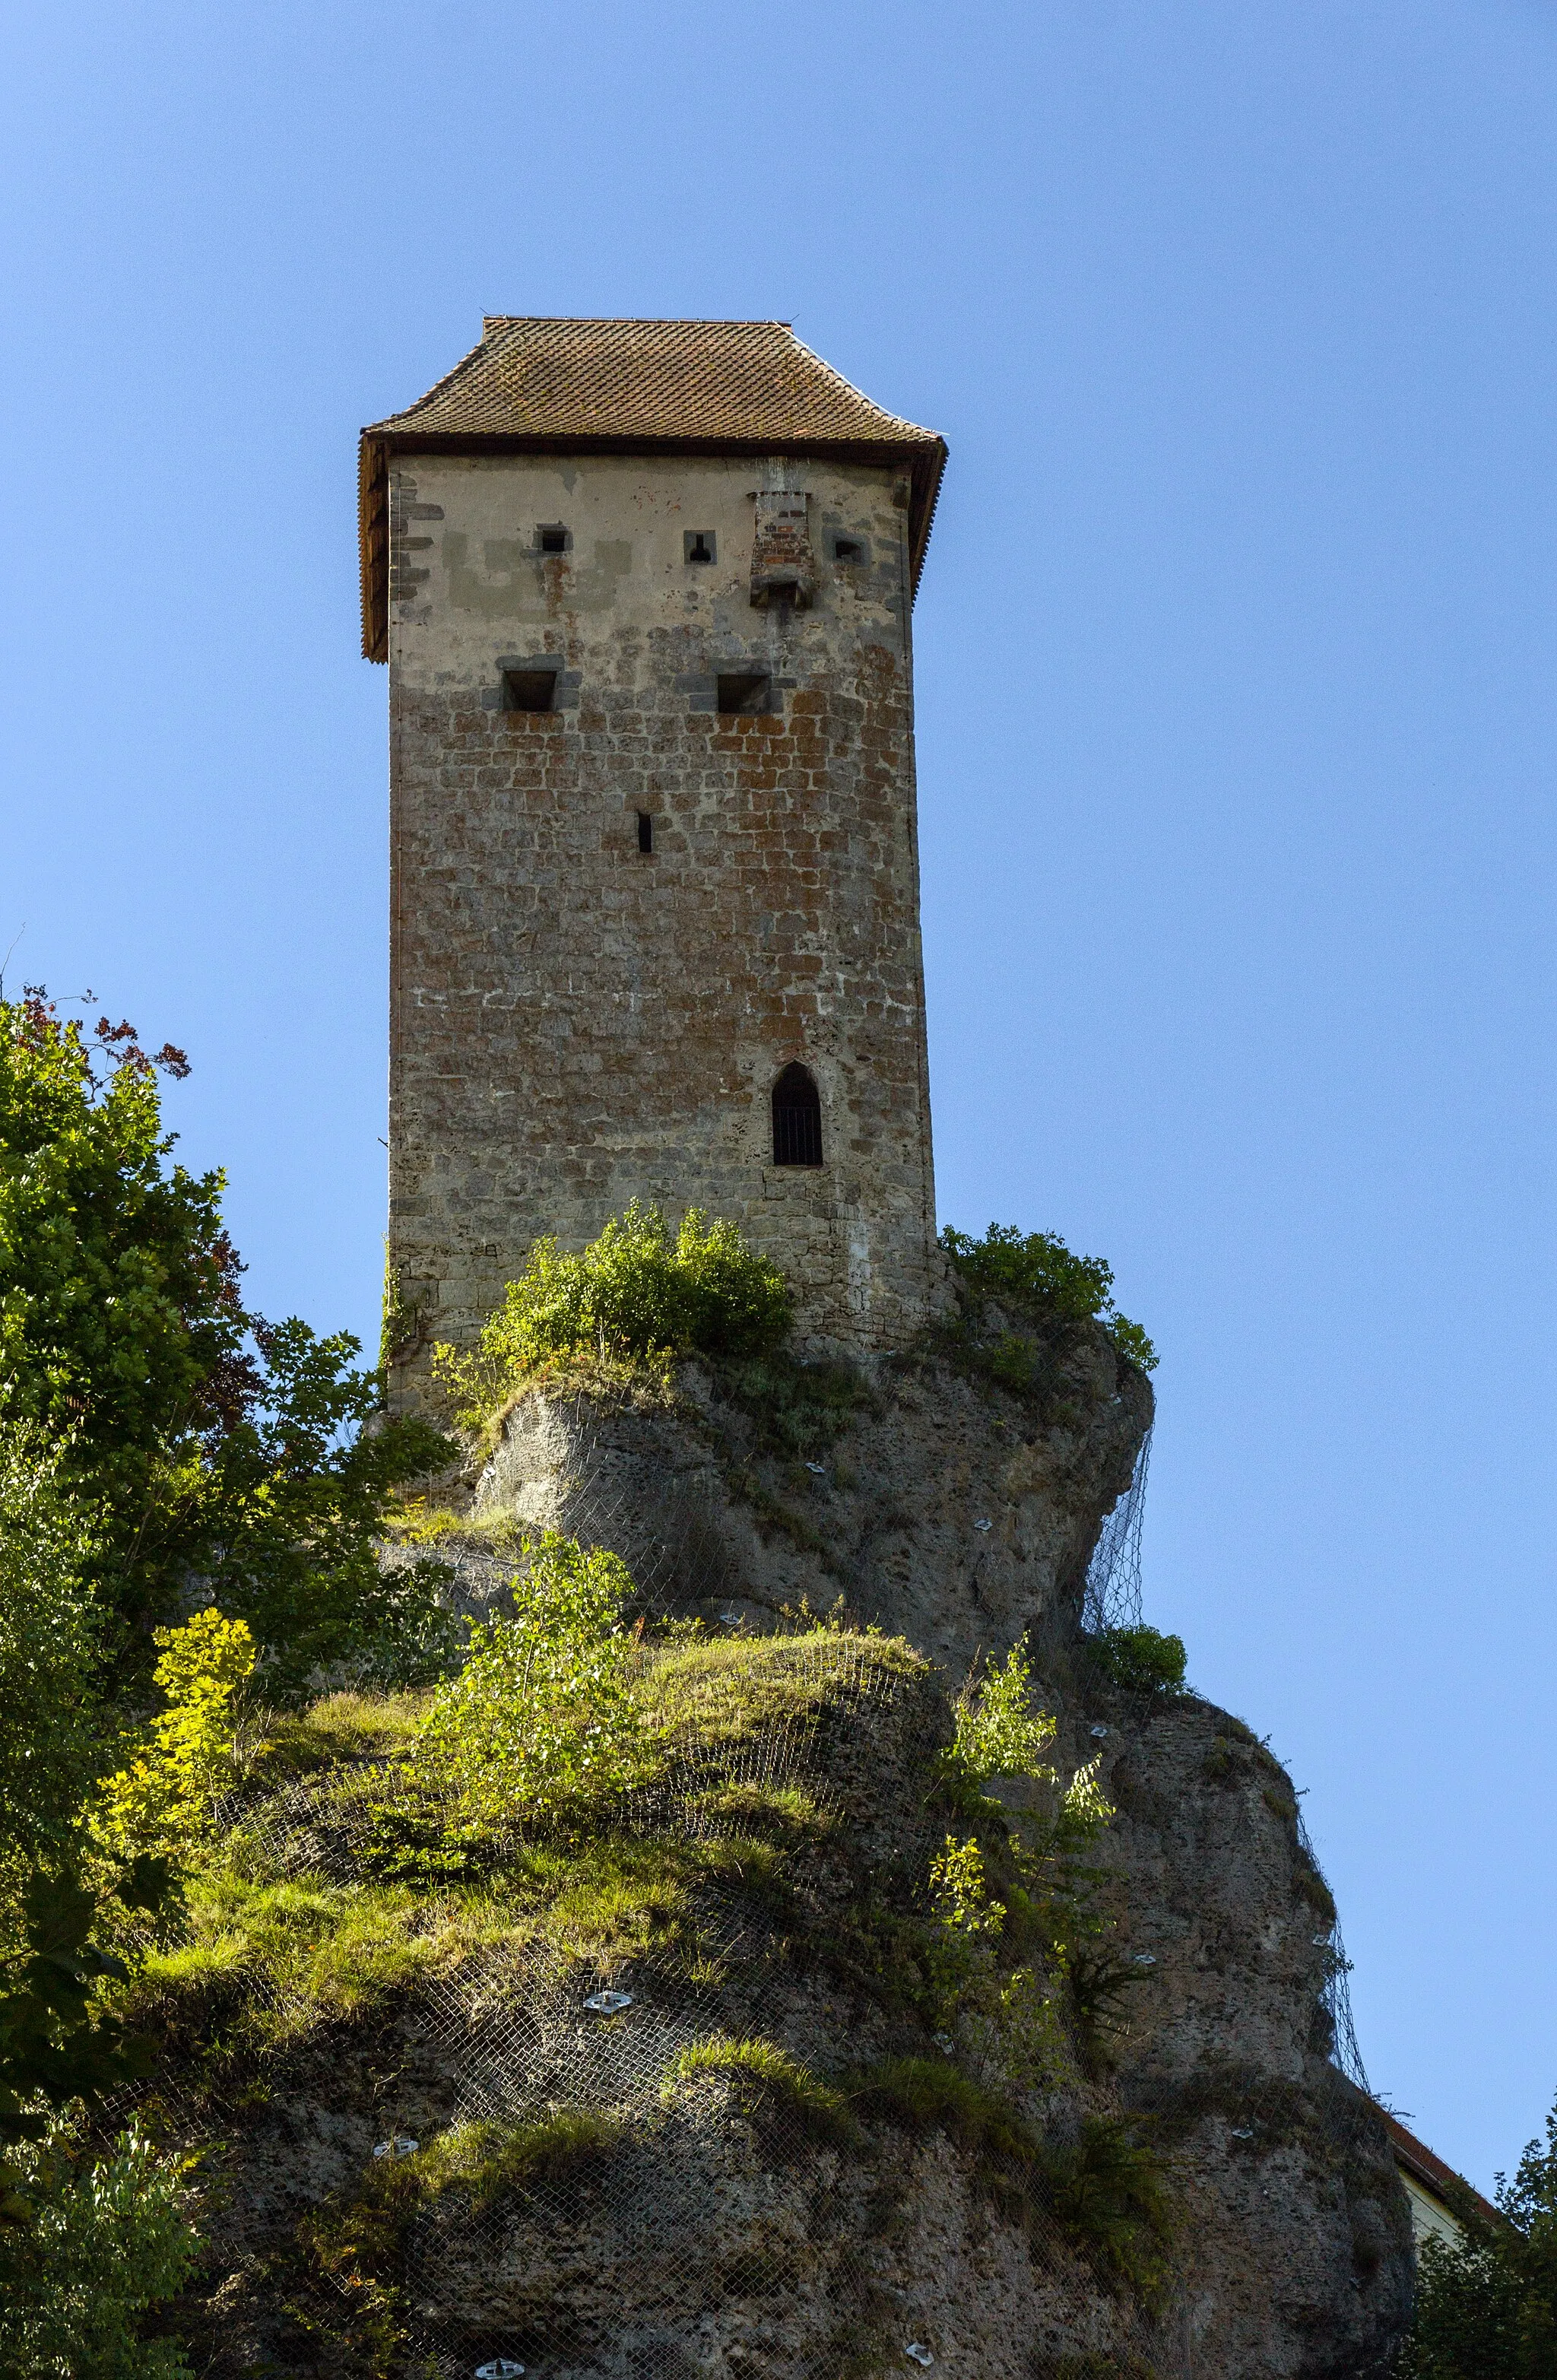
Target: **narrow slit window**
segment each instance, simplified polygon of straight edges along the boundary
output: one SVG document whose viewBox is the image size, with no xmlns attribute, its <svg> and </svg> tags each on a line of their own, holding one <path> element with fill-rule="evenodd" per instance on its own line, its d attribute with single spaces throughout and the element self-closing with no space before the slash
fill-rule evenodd
<svg viewBox="0 0 1557 2380">
<path fill-rule="evenodd" d="M 654 820 L 651 814 L 640 811 L 636 813 L 637 833 L 637 848 L 641 855 L 651 855 L 654 849 Z"/>
<path fill-rule="evenodd" d="M 683 532 L 683 548 L 684 559 L 687 564 L 713 564 L 717 558 L 717 540 L 713 530 L 690 530 Z"/>
<path fill-rule="evenodd" d="M 549 712 L 554 709 L 557 670 L 542 668 L 513 668 L 502 672 L 503 709 L 513 711 Z"/>
<path fill-rule="evenodd" d="M 769 678 L 766 674 L 738 673 L 718 674 L 717 681 L 717 705 L 718 712 L 725 715 L 746 715 L 766 713 L 772 707 Z"/>
<path fill-rule="evenodd" d="M 776 1082 L 772 1096 L 773 1156 L 775 1166 L 820 1166 L 823 1162 L 821 1105 L 818 1088 L 809 1070 L 797 1062 L 786 1067 Z"/>
</svg>

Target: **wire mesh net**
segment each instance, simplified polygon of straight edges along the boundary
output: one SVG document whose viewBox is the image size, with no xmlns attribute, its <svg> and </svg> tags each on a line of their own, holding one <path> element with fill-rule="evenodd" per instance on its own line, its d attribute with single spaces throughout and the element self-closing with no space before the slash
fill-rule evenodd
<svg viewBox="0 0 1557 2380">
<path fill-rule="evenodd" d="M 404 2225 L 396 2283 L 404 2369 L 454 2377 L 506 2360 L 549 2380 L 681 2380 L 713 2372 L 833 2380 L 842 2367 L 907 2369 L 927 2356 L 954 2374 L 1035 2374 L 1091 2354 L 1101 2368 L 1187 2379 L 1197 2369 L 1192 2323 L 1182 2304 L 1149 2319 L 1135 2298 L 1090 2265 L 1041 2177 L 1028 2175 L 1020 2211 L 953 2153 L 936 2179 L 942 2234 L 964 2226 L 957 2252 L 925 2231 L 905 2183 L 926 2147 L 876 2125 L 866 2149 L 841 2150 L 803 2104 L 706 2051 L 765 2043 L 830 2084 L 893 2047 L 875 2003 L 796 1961 L 781 1927 L 737 1880 L 709 1871 L 694 1885 L 694 1948 L 577 1957 L 552 1941 L 502 1946 L 416 1986 L 416 2054 L 444 2082 L 435 2119 L 387 2094 L 376 2120 L 384 2140 L 485 2123 L 509 2135 L 551 2125 L 564 2148 L 490 2193 L 475 2185 L 431 2194 Z M 701 1746 L 611 1812 L 615 1835 L 694 1845 L 718 1834 L 721 1792 L 803 1789 L 820 1824 L 844 1828 L 874 1889 L 922 1906 L 940 1836 L 920 1794 L 863 1810 L 840 1768 L 840 1745 L 896 1717 L 905 1731 L 899 1774 L 926 1768 L 946 1732 L 944 1680 L 936 1717 L 858 1636 L 795 1633 L 773 1652 L 788 1667 L 789 1707 L 732 1739 Z M 796 1624 L 752 1605 L 718 1521 L 724 1489 L 713 1465 L 627 1442 L 583 1402 L 567 1415 L 565 1463 L 520 1492 L 519 1520 L 620 1554 L 647 1610 L 729 1630 Z M 413 1842 L 453 1818 L 392 1763 L 372 1760 L 223 1808 L 265 1874 L 349 1881 L 381 1873 L 386 1844 Z M 1085 1633 L 1139 1625 L 1149 1436 L 1089 1563 L 1080 1611 Z M 1252 2070 L 1240 2082 L 1225 2154 L 1252 2158 L 1290 2119 L 1291 2086 Z M 515 1548 L 467 1540 L 453 1548 L 452 1599 L 470 1612 L 485 1611 L 516 1571 Z M 1338 1927 L 1325 1928 L 1323 2000 L 1338 2074 L 1365 2093 Z M 221 2129 L 221 2106 L 163 2081 L 163 2100 L 191 2135 Z M 1342 2092 L 1321 2110 L 1333 2144 L 1362 2139 L 1367 2103 Z M 1003 2240 L 1001 2286 L 993 2289 L 970 2244 L 981 2231 Z M 968 2034 L 917 2047 L 978 2073 Z M 285 2021 L 285 1985 L 256 1977 L 253 1988 Z M 606 2128 L 594 2141 L 565 2127 L 583 2110 Z M 1075 2125 L 1078 2109 L 1052 2102 L 1038 2120 Z"/>
<path fill-rule="evenodd" d="M 944 2142 L 930 2226 L 906 2184 L 925 2146 L 867 2119 L 845 2145 L 803 2090 L 741 2065 L 740 2045 L 762 2044 L 827 2091 L 901 2044 L 879 2002 L 796 1955 L 785 1925 L 735 1875 L 711 1870 L 695 1883 L 694 1939 L 602 1959 L 540 1939 L 502 1946 L 419 1983 L 414 1996 L 415 2063 L 441 2076 L 437 2131 L 486 2123 L 511 2139 L 588 2113 L 605 2131 L 490 2195 L 454 2188 L 428 2197 L 404 2226 L 397 2284 L 404 2369 L 455 2376 L 504 2358 L 550 2380 L 686 2380 L 694 2372 L 754 2370 L 831 2380 L 850 2356 L 863 2369 L 910 2369 L 915 2346 L 952 2374 L 1026 2373 L 1045 2338 L 1055 2352 L 1096 2351 L 1122 2371 L 1172 2368 L 1131 2294 L 1102 2281 L 1031 2175 L 1020 2213 Z M 865 1886 L 901 1907 L 923 1902 L 932 1855 L 944 1834 L 919 1791 L 882 1803 L 853 1767 L 863 1730 L 896 1777 L 923 1776 L 945 1735 L 943 1699 L 853 1635 L 789 1636 L 763 1649 L 764 1672 L 784 1706 L 730 1740 L 697 1743 L 654 1783 L 622 1796 L 610 1821 L 616 1839 L 712 1844 L 728 1829 L 730 1796 L 800 1794 L 816 1839 L 846 1837 L 849 1867 L 822 1890 Z M 428 1800 L 392 1762 L 369 1761 L 224 1808 L 251 1873 L 345 1883 L 376 1872 L 387 1842 L 426 1828 Z M 428 2138 L 428 2105 L 388 2090 L 375 2117 L 380 2145 Z M 910 2045 L 951 2070 L 979 2071 L 972 2034 Z M 1005 2293 L 994 2299 L 972 2246 L 1004 2225 Z M 187 2097 L 187 2131 L 220 2132 L 229 2111 Z M 989 2328 L 992 2302 L 1019 2316 L 1021 2357 Z M 256 1982 L 285 2030 L 286 1985 Z M 951 2253 L 942 2234 L 962 2222 L 966 2238 Z"/>
<path fill-rule="evenodd" d="M 1146 1488 L 1153 1433 L 1149 1427 L 1142 1439 L 1129 1488 L 1106 1516 L 1087 1570 L 1080 1619 L 1083 1631 L 1093 1634 L 1109 1628 L 1140 1625 L 1142 1612 L 1141 1550 Z"/>
</svg>

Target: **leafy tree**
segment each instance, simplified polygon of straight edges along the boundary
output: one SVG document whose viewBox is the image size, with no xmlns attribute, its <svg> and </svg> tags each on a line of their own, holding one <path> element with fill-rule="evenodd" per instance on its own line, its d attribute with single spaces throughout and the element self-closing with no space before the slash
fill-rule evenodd
<svg viewBox="0 0 1557 2380">
<path fill-rule="evenodd" d="M 221 1175 L 163 1166 L 172 1142 L 162 1133 L 157 1070 L 185 1075 L 188 1062 L 170 1045 L 148 1057 L 128 1026 L 101 1019 L 90 1038 L 78 1020 L 62 1021 L 40 988 L 30 988 L 19 1002 L 0 1002 L 0 1373 L 9 1384 L 13 1411 L 65 1442 L 69 1468 L 103 1502 L 120 1561 L 134 1564 L 136 1543 L 171 1447 L 217 1432 L 253 1397 L 258 1382 L 245 1354 L 237 1260 L 220 1221 Z"/>
<path fill-rule="evenodd" d="M 1518 2368 L 1522 2380 L 1533 2373 L 1557 2371 L 1557 2102 L 1546 2118 L 1544 2147 L 1538 2138 L 1527 2143 L 1512 2184 L 1499 2179 L 1497 2196 L 1500 2208 L 1512 2229 L 1512 2240 L 1504 2240 L 1504 2253 L 1520 2285 L 1518 2335 L 1523 2361 Z"/>
<path fill-rule="evenodd" d="M 97 1540 L 95 1597 L 104 1651 L 137 1650 L 124 1625 L 169 1614 L 191 1574 L 205 1579 L 220 1607 L 247 1620 L 270 1657 L 272 1691 L 296 1691 L 311 1666 L 339 1658 L 380 1615 L 375 1549 L 390 1489 L 448 1462 L 449 1443 L 422 1422 L 404 1418 L 380 1427 L 379 1375 L 353 1367 L 359 1343 L 345 1332 L 320 1338 L 297 1319 L 272 1328 L 243 1309 L 239 1262 L 221 1220 L 222 1175 L 167 1164 L 173 1143 L 162 1127 L 158 1074 L 187 1075 L 188 1062 L 170 1045 L 149 1056 L 128 1025 L 63 1020 L 39 988 L 0 1003 L 0 1374 L 13 1415 L 60 1444 L 60 1478 L 91 1506 Z"/>
<path fill-rule="evenodd" d="M 391 1490 L 407 1480 L 446 1466 L 454 1450 L 441 1434 L 415 1417 L 383 1423 L 380 1375 L 352 1367 L 359 1344 L 348 1332 L 319 1337 L 299 1319 L 272 1326 L 255 1321 L 252 1336 L 265 1368 L 252 1400 L 168 1480 L 162 1517 L 165 1546 L 179 1548 L 183 1571 L 200 1574 L 222 1609 L 246 1619 L 264 1653 L 263 1682 L 272 1696 L 296 1694 L 312 1670 L 347 1657 L 366 1641 L 381 1635 L 400 1599 L 380 1575 L 377 1560 Z"/>
<path fill-rule="evenodd" d="M 1398 2367 L 1403 2380 L 1547 2380 L 1557 2368 L 1557 2105 L 1546 2119 L 1545 2139 L 1528 2142 L 1512 2183 L 1499 2175 L 1496 2194 L 1501 2221 L 1490 2218 L 1467 2191 L 1454 2209 L 1464 2235 L 1456 2244 L 1430 2239 L 1421 2243 L 1415 2322 Z"/>
<path fill-rule="evenodd" d="M 21 1893 L 35 1869 L 61 1869 L 71 1858 L 80 1808 L 103 1764 L 103 1732 L 98 1705 L 101 1616 L 88 1585 L 94 1548 L 88 1521 L 59 1481 L 60 1451 L 47 1448 L 35 1426 L 15 1423 L 0 1402 L 0 1948 L 13 1936 Z"/>
<path fill-rule="evenodd" d="M 143 2313 L 174 2296 L 192 2265 L 198 2240 L 187 2215 L 186 2161 L 159 2149 L 138 2126 L 120 2135 L 107 2154 L 91 2154 L 74 2119 L 55 2115 L 37 2140 L 9 2153 L 0 2172 L 0 2365 L 9 2380 L 76 2380 L 76 2375 L 106 2375 L 106 2380 L 187 2380 L 187 2366 L 175 2341 L 142 2337 Z"/>
<path fill-rule="evenodd" d="M 1453 2243 L 1430 2236 L 1418 2249 L 1416 2306 L 1413 2327 L 1398 2366 L 1402 2380 L 1518 2380 L 1522 2370 L 1518 2347 L 1519 2289 L 1511 2264 L 1478 2237 Z"/>
<path fill-rule="evenodd" d="M 61 2111 L 78 2100 L 94 2099 L 146 2069 L 150 2054 L 144 2043 L 127 2037 L 116 2021 L 101 2015 L 92 2003 L 101 1982 L 124 1979 L 125 1964 L 91 1940 L 101 1914 L 97 1895 L 70 1876 L 38 1874 L 30 1881 L 25 1903 L 25 1945 L 8 1965 L 0 1998 L 0 2144 L 37 2138 L 48 2128 L 41 2106 Z M 166 1897 L 169 1875 L 163 1863 L 145 1858 L 134 1862 L 120 1881 L 119 1896 L 127 1907 L 154 1908 Z"/>
<path fill-rule="evenodd" d="M 127 2380 L 172 2380 L 186 2368 L 171 2343 L 141 2341 L 140 2314 L 175 2291 L 193 2252 L 180 2167 L 135 2131 L 101 2155 L 84 2145 L 78 2111 L 143 2069 L 146 2051 L 98 2008 L 100 1986 L 126 1971 L 101 1941 L 106 1906 L 156 1907 L 168 1891 L 168 1868 L 141 1847 L 181 1843 L 205 1822 L 232 1747 L 228 1701 L 262 1644 L 272 1692 L 298 1687 L 311 1666 L 383 1639 L 418 1597 L 380 1584 L 375 1557 L 391 1488 L 447 1461 L 449 1441 L 419 1422 L 383 1423 L 377 1375 L 354 1368 L 358 1344 L 344 1333 L 321 1340 L 297 1320 L 272 1328 L 243 1309 L 239 1263 L 221 1221 L 222 1177 L 170 1164 L 157 1076 L 188 1072 L 171 1045 L 149 1056 L 127 1024 L 85 1029 L 35 990 L 0 1005 L 0 2369 L 23 2380 L 101 2372 Z M 152 1621 L 175 1609 L 193 1578 L 203 1582 L 213 1609 L 159 1636 L 166 1706 L 110 1791 L 104 1823 L 90 1847 L 83 1815 L 108 1759 L 108 1698 L 138 1687 Z"/>
</svg>

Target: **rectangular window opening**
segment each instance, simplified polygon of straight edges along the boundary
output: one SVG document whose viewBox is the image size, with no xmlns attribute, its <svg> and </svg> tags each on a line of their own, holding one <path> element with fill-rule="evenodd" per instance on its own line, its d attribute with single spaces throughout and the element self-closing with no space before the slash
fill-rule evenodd
<svg viewBox="0 0 1557 2380">
<path fill-rule="evenodd" d="M 569 544 L 569 533 L 563 525 L 542 525 L 537 528 L 537 539 L 539 551 L 548 554 L 559 554 L 567 552 Z"/>
<path fill-rule="evenodd" d="M 772 708 L 769 678 L 766 673 L 719 674 L 717 680 L 717 709 L 721 715 L 770 713 Z"/>
<path fill-rule="evenodd" d="M 558 674 L 556 669 L 537 668 L 506 669 L 502 674 L 503 709 L 513 711 L 549 712 L 553 710 Z"/>
<path fill-rule="evenodd" d="M 850 562 L 859 559 L 862 548 L 857 540 L 845 538 L 837 538 L 834 544 L 834 553 L 837 560 L 843 562 Z"/>
<path fill-rule="evenodd" d="M 639 810 L 636 814 L 637 829 L 637 847 L 640 854 L 646 855 L 652 854 L 654 847 L 654 820 L 652 815 Z"/>
</svg>

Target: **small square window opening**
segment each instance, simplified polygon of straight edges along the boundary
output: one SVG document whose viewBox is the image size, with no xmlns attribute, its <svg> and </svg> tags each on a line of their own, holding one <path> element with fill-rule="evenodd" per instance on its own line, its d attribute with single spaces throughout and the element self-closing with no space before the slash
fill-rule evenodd
<svg viewBox="0 0 1557 2380">
<path fill-rule="evenodd" d="M 766 673 L 720 674 L 717 680 L 717 708 L 720 714 L 757 714 L 771 711 L 772 704 L 769 678 Z"/>
<path fill-rule="evenodd" d="M 713 564 L 717 558 L 717 542 L 715 533 L 711 530 L 683 531 L 683 556 L 686 564 Z"/>
<path fill-rule="evenodd" d="M 641 855 L 652 854 L 654 847 L 654 820 L 652 815 L 639 811 L 636 815 L 637 832 L 637 848 Z"/>
<path fill-rule="evenodd" d="M 504 670 L 502 676 L 503 709 L 514 711 L 549 712 L 553 710 L 558 671 L 545 668 L 515 668 Z"/>
<path fill-rule="evenodd" d="M 862 549 L 858 540 L 839 537 L 834 542 L 834 554 L 836 559 L 842 562 L 852 562 L 860 558 Z"/>
<path fill-rule="evenodd" d="M 542 525 L 537 528 L 537 540 L 539 551 L 546 554 L 561 554 L 568 550 L 570 540 L 566 528 L 561 525 Z"/>
</svg>

